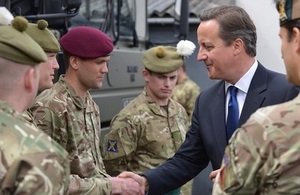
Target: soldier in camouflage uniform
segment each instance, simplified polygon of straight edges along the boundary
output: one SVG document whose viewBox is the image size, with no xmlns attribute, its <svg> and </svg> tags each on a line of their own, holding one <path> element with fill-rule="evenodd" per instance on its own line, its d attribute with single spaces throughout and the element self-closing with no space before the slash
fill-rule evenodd
<svg viewBox="0 0 300 195">
<path fill-rule="evenodd" d="M 179 103 L 170 98 L 177 81 L 178 68 L 183 65 L 183 58 L 178 52 L 175 47 L 167 46 L 157 46 L 146 51 L 143 58 L 143 63 L 145 67 L 142 73 L 146 84 L 143 92 L 133 100 L 122 110 L 115 116 L 111 123 L 111 131 L 105 137 L 103 145 L 103 157 L 107 172 L 112 175 L 117 175 L 123 171 L 132 171 L 138 174 L 158 166 L 174 155 L 176 151 L 185 139 L 186 132 L 188 128 L 188 123 L 186 111 Z M 181 189 L 177 189 L 169 194 L 179 194 Z"/>
<path fill-rule="evenodd" d="M 62 194 L 66 194 L 68 190 L 70 169 L 69 162 L 66 151 L 46 134 L 28 124 L 20 114 L 31 105 L 37 93 L 39 76 L 39 63 L 46 61 L 46 55 L 40 46 L 24 32 L 29 22 L 24 18 L 20 17 L 16 17 L 12 22 L 11 26 L 4 26 L 0 25 L 0 124 L 0 194 Z M 9 15 L 10 13 L 1 9 L 0 15 L 7 13 Z M 0 16 L 1 20 L 4 19 Z"/>
<path fill-rule="evenodd" d="M 60 76 L 59 81 L 51 88 L 45 90 L 37 96 L 34 106 L 30 110 L 38 127 L 48 134 L 68 151 L 71 165 L 71 171 L 69 191 L 70 194 L 99 194 L 103 195 L 118 194 L 142 194 L 142 190 L 139 189 L 139 184 L 133 180 L 114 177 L 110 177 L 106 172 L 102 160 L 99 144 L 100 141 L 99 134 L 101 130 L 100 123 L 100 112 L 98 107 L 87 90 L 92 89 L 97 89 L 101 87 L 104 76 L 108 71 L 107 64 L 110 58 L 109 54 L 113 51 L 113 44 L 110 38 L 98 29 L 87 27 L 76 27 L 71 30 L 59 40 L 64 53 L 64 59 L 66 67 L 66 74 Z"/>
<path fill-rule="evenodd" d="M 300 94 L 296 98 L 288 102 L 277 105 L 267 107 L 257 110 L 243 126 L 233 135 L 225 152 L 222 165 L 221 170 L 217 176 L 214 186 L 213 194 L 267 194 L 271 195 L 278 194 L 300 194 L 300 159 L 299 155 L 300 147 L 299 143 L 300 137 L 299 114 L 300 116 Z M 300 0 L 280 0 L 277 5 L 280 16 L 280 35 L 282 42 L 282 55 L 285 63 L 288 81 L 300 86 L 300 79 L 299 75 L 300 67 L 300 42 Z"/>
<path fill-rule="evenodd" d="M 194 109 L 195 103 L 195 101 L 197 97 L 200 93 L 201 92 L 200 88 L 195 82 L 190 79 L 186 73 L 185 68 L 186 68 L 186 64 L 184 62 L 183 66 L 178 69 L 178 76 L 177 83 L 173 91 L 171 98 L 176 101 L 180 103 L 185 109 L 188 115 L 189 123 L 190 125 L 191 123 L 191 117 Z"/>
<path fill-rule="evenodd" d="M 59 69 L 59 65 L 57 61 L 57 54 L 60 50 L 60 46 L 58 41 L 51 31 L 47 28 L 49 26 L 48 25 L 47 21 L 43 20 L 39 20 L 36 24 L 30 22 L 26 30 L 26 33 L 40 45 L 46 54 L 47 58 L 47 61 L 40 64 L 40 69 L 39 67 L 40 75 L 38 90 L 38 93 L 40 93 L 44 90 L 49 88 L 53 86 L 54 72 Z M 32 124 L 34 124 L 34 121 L 32 116 L 28 111 L 24 111 L 23 115 L 26 120 Z"/>
</svg>

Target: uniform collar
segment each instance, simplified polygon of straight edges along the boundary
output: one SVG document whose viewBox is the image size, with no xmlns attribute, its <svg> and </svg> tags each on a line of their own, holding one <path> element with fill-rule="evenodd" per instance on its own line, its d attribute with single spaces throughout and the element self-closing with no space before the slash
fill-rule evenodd
<svg viewBox="0 0 300 195">
<path fill-rule="evenodd" d="M 80 108 L 82 109 L 86 108 L 86 103 L 90 96 L 89 92 L 87 92 L 86 99 L 84 100 L 77 94 L 75 90 L 65 79 L 64 75 L 61 75 L 59 81 L 63 87 L 67 90 L 69 94 L 69 98 L 71 98 L 75 105 Z"/>
</svg>

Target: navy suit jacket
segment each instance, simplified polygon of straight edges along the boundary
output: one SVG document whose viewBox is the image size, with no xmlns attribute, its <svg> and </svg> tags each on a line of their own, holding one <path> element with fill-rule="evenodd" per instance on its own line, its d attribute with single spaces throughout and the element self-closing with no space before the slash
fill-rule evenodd
<svg viewBox="0 0 300 195">
<path fill-rule="evenodd" d="M 195 103 L 195 109 L 192 118 L 192 124 L 187 134 L 186 139 L 173 157 L 157 168 L 148 171 L 142 174 L 147 178 L 149 185 L 149 190 L 148 195 L 159 195 L 181 186 L 194 177 L 207 166 L 210 161 L 214 170 L 220 168 L 225 148 L 227 144 L 226 137 L 225 105 L 226 99 L 224 81 L 220 81 L 214 85 L 201 93 L 198 97 Z M 287 82 L 285 75 L 268 70 L 258 63 L 258 67 L 251 82 L 239 120 L 239 127 L 248 120 L 251 114 L 255 112 L 258 108 L 270 105 L 281 103 L 292 99 L 298 95 L 299 91 L 297 87 Z"/>
</svg>

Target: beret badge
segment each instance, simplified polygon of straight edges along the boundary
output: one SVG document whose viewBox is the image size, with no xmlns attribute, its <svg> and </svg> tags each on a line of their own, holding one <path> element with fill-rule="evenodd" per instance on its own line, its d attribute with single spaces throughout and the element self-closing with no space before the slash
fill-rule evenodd
<svg viewBox="0 0 300 195">
<path fill-rule="evenodd" d="M 287 16 L 285 12 L 285 0 L 280 0 L 278 4 L 278 10 L 281 23 L 282 22 L 286 20 L 287 20 Z"/>
<path fill-rule="evenodd" d="M 289 22 L 299 20 L 300 18 L 300 0 L 275 0 L 276 4 L 276 7 L 279 14 L 279 18 L 280 26 L 282 26 Z"/>
</svg>

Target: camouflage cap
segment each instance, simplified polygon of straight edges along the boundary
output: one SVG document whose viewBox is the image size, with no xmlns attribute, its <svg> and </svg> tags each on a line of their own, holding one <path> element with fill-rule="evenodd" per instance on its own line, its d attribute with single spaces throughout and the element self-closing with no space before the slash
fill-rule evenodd
<svg viewBox="0 0 300 195">
<path fill-rule="evenodd" d="M 146 69 L 158 73 L 167 73 L 172 72 L 176 70 L 181 66 L 183 65 L 183 56 L 178 53 L 176 47 L 168 46 L 158 46 L 150 49 L 145 52 L 143 58 L 143 63 Z"/>
<path fill-rule="evenodd" d="M 288 22 L 296 19 L 300 19 L 300 0 L 279 0 L 277 4 L 277 9 L 279 13 L 280 21 L 280 26 L 281 26 Z"/>
<path fill-rule="evenodd" d="M 25 31 L 28 25 L 28 21 L 24 17 L 18 16 L 11 21 L 11 26 L 7 25 L 0 25 L 0 57 L 16 62 L 21 64 L 36 65 L 47 60 L 47 57 L 45 53 L 42 49 Z"/>
<path fill-rule="evenodd" d="M 58 41 L 51 31 L 47 28 L 48 26 L 48 22 L 44 20 L 39 20 L 38 19 L 37 24 L 31 23 L 30 22 L 26 30 L 26 33 L 34 39 L 42 48 L 45 52 L 51 52 L 56 53 L 60 51 L 60 46 Z"/>
</svg>

